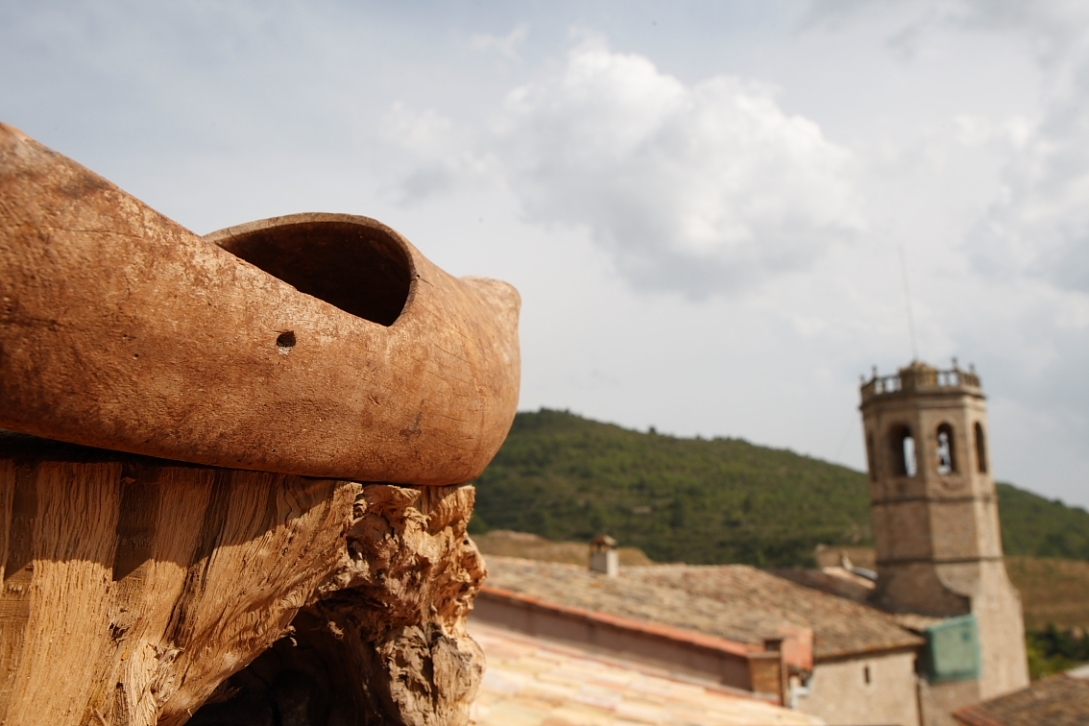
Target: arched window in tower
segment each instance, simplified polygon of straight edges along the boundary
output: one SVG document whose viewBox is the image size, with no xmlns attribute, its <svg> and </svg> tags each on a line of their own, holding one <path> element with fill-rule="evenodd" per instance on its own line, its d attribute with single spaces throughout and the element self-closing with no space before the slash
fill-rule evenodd
<svg viewBox="0 0 1089 726">
<path fill-rule="evenodd" d="M 866 451 L 869 475 L 871 481 L 877 481 L 876 466 L 874 455 L 873 438 L 872 433 L 867 433 L 866 438 Z"/>
<path fill-rule="evenodd" d="M 951 425 L 947 423 L 942 423 L 937 430 L 937 468 L 939 474 L 944 475 L 956 472 L 956 464 L 955 449 L 953 429 Z"/>
<path fill-rule="evenodd" d="M 915 442 L 911 429 L 904 425 L 893 426 L 890 432 L 892 475 L 914 477 L 917 469 Z"/>
<path fill-rule="evenodd" d="M 986 473 L 988 469 L 985 437 L 982 425 L 978 421 L 974 425 L 974 433 L 977 464 L 977 468 L 980 473 Z"/>
</svg>

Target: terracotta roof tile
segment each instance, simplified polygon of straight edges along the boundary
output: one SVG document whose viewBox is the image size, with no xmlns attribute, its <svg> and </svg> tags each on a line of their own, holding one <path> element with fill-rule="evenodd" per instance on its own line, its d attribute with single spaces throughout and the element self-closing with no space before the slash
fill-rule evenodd
<svg viewBox="0 0 1089 726">
<path fill-rule="evenodd" d="M 619 577 L 612 578 L 589 572 L 586 567 L 502 557 L 488 556 L 489 584 L 561 605 L 687 629 L 742 643 L 762 644 L 765 639 L 779 637 L 782 628 L 811 628 L 814 632 L 814 656 L 819 659 L 866 652 L 875 652 L 922 645 L 922 639 L 901 627 L 891 615 L 867 605 L 801 585 L 774 574 L 743 565 L 702 566 L 669 565 L 623 568 Z"/>
<path fill-rule="evenodd" d="M 1089 666 L 1040 680 L 1021 690 L 957 710 L 954 715 L 959 722 L 971 726 L 1082 726 L 1089 723 Z"/>
<path fill-rule="evenodd" d="M 472 709 L 471 723 L 482 726 L 819 726 L 821 719 L 706 683 L 691 681 L 651 668 L 633 666 L 576 648 L 549 642 L 472 622 L 469 631 L 485 652 L 487 667 L 481 689 Z"/>
</svg>

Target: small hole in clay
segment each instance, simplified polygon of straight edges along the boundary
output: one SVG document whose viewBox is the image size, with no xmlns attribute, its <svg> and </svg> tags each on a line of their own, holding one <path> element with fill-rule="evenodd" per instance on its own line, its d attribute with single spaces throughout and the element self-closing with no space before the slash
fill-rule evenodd
<svg viewBox="0 0 1089 726">
<path fill-rule="evenodd" d="M 285 331 L 278 336 L 276 340 L 276 344 L 281 354 L 287 354 L 296 344 L 296 338 L 293 331 Z"/>
</svg>

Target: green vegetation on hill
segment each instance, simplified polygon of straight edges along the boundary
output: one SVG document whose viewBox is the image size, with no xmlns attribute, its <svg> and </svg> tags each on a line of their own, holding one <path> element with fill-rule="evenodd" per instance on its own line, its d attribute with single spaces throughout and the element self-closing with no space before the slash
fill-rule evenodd
<svg viewBox="0 0 1089 726">
<path fill-rule="evenodd" d="M 1089 512 L 1079 507 L 1069 507 L 1057 500 L 1052 501 L 1008 484 L 997 483 L 1000 506 L 1000 515 L 1004 547 L 1006 554 L 1089 560 Z"/>
<path fill-rule="evenodd" d="M 739 439 L 685 439 L 631 430 L 582 418 L 565 411 L 519 412 L 507 442 L 477 483 L 477 503 L 472 528 L 476 533 L 499 528 L 533 533 L 554 540 L 587 540 L 604 531 L 660 562 L 718 563 L 739 562 L 763 566 L 811 565 L 816 544 L 841 545 L 871 544 L 867 481 L 861 472 L 787 451 L 754 445 Z M 1089 558 L 1089 514 L 1002 483 L 999 490 L 1004 544 L 1007 554 Z"/>
<path fill-rule="evenodd" d="M 1053 624 L 1042 630 L 1031 630 L 1026 633 L 1026 644 L 1030 674 L 1033 680 L 1067 670 L 1089 661 L 1089 634 L 1079 628 L 1072 631 L 1059 630 Z"/>
<path fill-rule="evenodd" d="M 478 481 L 475 529 L 499 528 L 530 532 L 555 540 L 585 540 L 606 531 L 625 544 L 640 548 L 656 561 L 686 561 L 692 563 L 744 562 L 768 566 L 807 563 L 817 543 L 846 544 L 867 542 L 870 537 L 864 476 L 856 471 L 789 452 L 756 446 L 737 439 L 694 440 L 638 432 L 581 418 L 569 413 L 544 409 L 535 413 L 519 413 L 505 445 Z"/>
</svg>

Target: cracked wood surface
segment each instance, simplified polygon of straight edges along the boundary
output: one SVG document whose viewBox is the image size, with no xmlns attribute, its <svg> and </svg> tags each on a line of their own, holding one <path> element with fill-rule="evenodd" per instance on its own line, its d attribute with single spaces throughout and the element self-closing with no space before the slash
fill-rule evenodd
<svg viewBox="0 0 1089 726">
<path fill-rule="evenodd" d="M 322 726 L 386 723 L 436 726 L 465 723 L 484 667 L 480 650 L 465 632 L 465 618 L 485 573 L 483 561 L 465 531 L 475 496 L 471 486 L 408 487 L 202 467 L 63 445 L 23 436 L 0 436 L 0 539 L 3 587 L 0 593 L 0 723 L 10 726 L 125 725 L 232 724 Z"/>
</svg>

